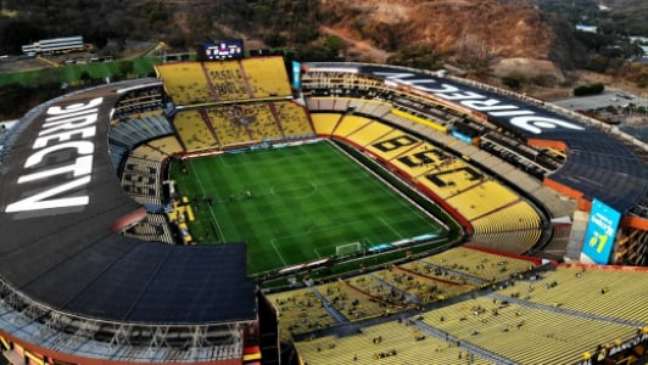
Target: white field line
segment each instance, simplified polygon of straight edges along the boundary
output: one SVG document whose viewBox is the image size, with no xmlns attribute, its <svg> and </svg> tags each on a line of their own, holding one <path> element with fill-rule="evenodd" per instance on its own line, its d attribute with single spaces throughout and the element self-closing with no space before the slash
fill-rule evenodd
<svg viewBox="0 0 648 365">
<path fill-rule="evenodd" d="M 338 152 L 343 154 L 355 162 L 370 174 L 383 183 L 379 185 L 381 185 L 384 190 L 389 189 L 396 193 L 418 209 L 417 210 L 433 220 L 447 231 L 450 228 L 442 222 L 435 216 L 430 213 L 399 190 L 394 187 L 377 174 L 338 146 L 334 143 L 327 140 Z M 429 201 L 430 200 L 415 189 L 411 189 L 414 191 L 420 196 L 425 199 Z M 408 210 L 412 207 L 407 206 Z M 401 200 L 401 204 L 405 204 Z"/>
<path fill-rule="evenodd" d="M 275 244 L 275 239 L 272 239 L 270 242 L 275 251 L 279 257 L 284 266 L 287 266 L 287 263 L 283 257 L 281 253 L 278 249 Z"/>
<path fill-rule="evenodd" d="M 222 239 L 222 243 L 224 243 L 227 241 L 220 226 L 216 217 L 214 213 L 211 205 L 209 205 L 209 210 L 213 220 L 215 223 L 219 231 L 219 233 Z M 199 176 L 194 169 L 192 164 L 190 164 L 190 168 L 194 176 L 198 182 L 202 192 L 203 196 L 206 196 L 206 191 L 202 182 L 202 181 Z"/>
<path fill-rule="evenodd" d="M 395 233 L 398 238 L 400 239 L 404 238 L 403 237 L 398 230 L 397 230 L 382 217 L 379 217 L 379 219 L 382 223 L 384 225 L 390 230 L 394 233 Z"/>
</svg>

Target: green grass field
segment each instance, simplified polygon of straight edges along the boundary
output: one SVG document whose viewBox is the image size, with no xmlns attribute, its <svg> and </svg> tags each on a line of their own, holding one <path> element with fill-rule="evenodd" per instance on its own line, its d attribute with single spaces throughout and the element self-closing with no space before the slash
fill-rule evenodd
<svg viewBox="0 0 648 365">
<path fill-rule="evenodd" d="M 252 274 L 280 268 L 336 254 L 336 247 L 355 242 L 362 242 L 365 247 L 426 234 L 444 234 L 444 228 L 338 149 L 327 142 L 270 150 L 261 150 L 174 162 L 171 167 L 171 178 L 176 180 L 178 190 L 189 197 L 198 219 L 189 226 L 195 240 L 201 243 L 248 242 L 248 271 Z M 203 200 L 207 197 L 213 199 L 211 206 Z"/>
<path fill-rule="evenodd" d="M 36 86 L 43 83 L 50 82 L 65 82 L 73 84 L 79 81 L 83 72 L 87 72 L 93 79 L 101 79 L 121 74 L 120 65 L 123 61 L 116 61 L 105 63 L 93 63 L 82 65 L 67 65 L 57 68 L 48 68 L 40 70 L 0 74 L 0 86 L 16 83 L 26 86 Z M 155 57 L 144 57 L 133 60 L 133 69 L 132 73 L 136 75 L 144 76 L 154 71 L 154 66 L 160 63 L 162 59 Z"/>
</svg>

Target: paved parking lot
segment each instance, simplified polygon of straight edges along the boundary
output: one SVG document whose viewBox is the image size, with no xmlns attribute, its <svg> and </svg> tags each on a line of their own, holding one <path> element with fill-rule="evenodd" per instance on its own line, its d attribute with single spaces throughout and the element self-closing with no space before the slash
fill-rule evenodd
<svg viewBox="0 0 648 365">
<path fill-rule="evenodd" d="M 631 103 L 640 106 L 642 105 L 648 107 L 648 99 L 644 98 L 641 98 L 626 92 L 618 90 L 606 90 L 603 94 L 591 96 L 570 98 L 554 102 L 558 105 L 572 110 L 585 111 L 608 107 L 608 106 L 623 107 Z"/>
</svg>

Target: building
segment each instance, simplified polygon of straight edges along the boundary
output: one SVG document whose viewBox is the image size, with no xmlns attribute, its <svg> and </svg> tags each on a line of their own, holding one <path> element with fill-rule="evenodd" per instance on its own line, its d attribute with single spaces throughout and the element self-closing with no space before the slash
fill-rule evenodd
<svg viewBox="0 0 648 365">
<path fill-rule="evenodd" d="M 124 236 L 121 232 L 146 214 L 138 203 L 126 194 L 117 180 L 108 154 L 111 111 L 120 97 L 119 88 L 127 89 L 134 84 L 128 82 L 102 86 L 49 101 L 22 118 L 10 142 L 7 154 L 0 154 L 2 170 L 0 181 L 16 180 L 19 167 L 31 152 L 17 147 L 24 144 L 32 146 L 39 126 L 59 110 L 62 119 L 81 118 L 94 129 L 87 137 L 71 142 L 92 147 L 93 153 L 85 155 L 91 171 L 83 178 L 87 198 L 67 200 L 63 191 L 58 203 L 50 204 L 48 210 L 67 205 L 59 214 L 43 215 L 39 207 L 32 205 L 22 221 L 30 230 L 17 225 L 11 237 L 2 240 L 0 262 L 0 352 L 14 364 L 139 364 L 191 362 L 197 364 L 240 365 L 255 343 L 257 327 L 256 283 L 246 277 L 246 248 L 242 243 L 209 247 L 188 247 L 148 242 Z M 13 250 L 26 238 L 41 253 Z M 61 148 L 54 144 L 46 148 L 48 156 L 61 162 L 67 157 L 53 150 Z M 0 216 L 0 227 L 10 227 L 16 215 L 4 212 Z M 0 205 L 12 211 L 3 189 Z M 48 190 L 44 185 L 61 183 L 44 178 L 37 183 Z M 83 275 L 68 275 L 70 269 L 83 271 Z M 24 268 L 7 275 L 5 270 L 14 270 L 19 264 Z M 10 263 L 4 253 L 14 252 Z M 29 231 L 36 235 L 29 237 L 22 234 Z M 94 233 L 85 237 L 86 229 Z"/>
<path fill-rule="evenodd" d="M 576 26 L 576 30 L 579 31 L 589 33 L 598 33 L 598 28 L 597 26 L 582 24 L 577 24 Z"/>
<path fill-rule="evenodd" d="M 30 56 L 34 56 L 40 54 L 44 54 L 61 53 L 73 51 L 83 50 L 85 46 L 82 36 L 74 36 L 72 37 L 56 38 L 37 41 L 31 44 L 22 46 L 23 53 Z"/>
</svg>

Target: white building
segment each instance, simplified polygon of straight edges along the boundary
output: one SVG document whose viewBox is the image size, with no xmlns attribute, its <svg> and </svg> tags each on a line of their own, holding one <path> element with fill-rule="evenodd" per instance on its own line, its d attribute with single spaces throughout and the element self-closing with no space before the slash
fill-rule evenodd
<svg viewBox="0 0 648 365">
<path fill-rule="evenodd" d="M 577 24 L 575 28 L 579 31 L 590 33 L 596 33 L 598 32 L 598 28 L 599 27 L 590 25 L 582 24 Z"/>
<path fill-rule="evenodd" d="M 631 42 L 632 43 L 638 45 L 643 51 L 643 57 L 648 57 L 648 37 L 638 36 L 630 36 L 629 38 Z"/>
<path fill-rule="evenodd" d="M 56 38 L 37 41 L 32 44 L 22 46 L 22 50 L 24 54 L 32 56 L 39 54 L 46 54 L 59 53 L 78 50 L 82 50 L 85 48 L 82 36 L 73 36 L 75 37 Z"/>
</svg>

